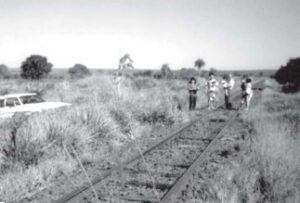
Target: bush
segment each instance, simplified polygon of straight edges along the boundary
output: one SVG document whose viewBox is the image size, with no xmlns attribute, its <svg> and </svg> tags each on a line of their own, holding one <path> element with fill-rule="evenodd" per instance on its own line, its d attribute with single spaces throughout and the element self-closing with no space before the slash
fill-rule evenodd
<svg viewBox="0 0 300 203">
<path fill-rule="evenodd" d="M 8 69 L 6 65 L 2 64 L 0 66 L 0 77 L 3 77 L 4 78 L 8 76 Z"/>
<path fill-rule="evenodd" d="M 162 74 L 160 73 L 154 73 L 153 76 L 155 79 L 161 79 L 162 78 Z"/>
<path fill-rule="evenodd" d="M 39 79 L 43 78 L 49 74 L 51 70 L 52 66 L 52 64 L 48 62 L 46 57 L 38 55 L 32 55 L 26 59 L 27 60 L 23 62 L 21 66 L 21 77 L 25 78 L 26 79 Z"/>
<path fill-rule="evenodd" d="M 140 77 L 138 76 L 147 77 L 152 77 L 153 75 L 153 71 L 151 70 L 139 70 L 137 71 L 136 71 L 132 74 L 136 77 Z"/>
<path fill-rule="evenodd" d="M 84 65 L 80 64 L 76 64 L 71 68 L 70 68 L 68 72 L 72 78 L 81 78 L 91 75 L 91 73 L 89 69 Z"/>
<path fill-rule="evenodd" d="M 274 77 L 279 83 L 284 85 L 282 89 L 286 92 L 295 92 L 299 90 L 300 84 L 300 79 L 299 81 L 300 75 L 300 58 L 296 58 L 294 59 L 290 59 L 286 66 L 281 66 L 281 68 L 275 73 Z"/>
</svg>

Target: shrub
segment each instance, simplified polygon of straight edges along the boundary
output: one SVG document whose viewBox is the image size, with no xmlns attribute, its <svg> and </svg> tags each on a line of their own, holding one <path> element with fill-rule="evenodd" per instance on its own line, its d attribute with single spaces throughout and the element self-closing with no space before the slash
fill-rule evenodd
<svg viewBox="0 0 300 203">
<path fill-rule="evenodd" d="M 160 73 L 156 73 L 152 76 L 156 79 L 161 79 L 162 78 L 162 74 Z"/>
<path fill-rule="evenodd" d="M 68 72 L 72 78 L 81 78 L 91 75 L 91 73 L 89 69 L 84 65 L 80 64 L 76 64 L 71 68 L 70 68 Z"/>
<path fill-rule="evenodd" d="M 152 77 L 153 75 L 153 71 L 151 70 L 138 70 L 136 71 L 132 74 L 136 77 L 140 76 L 145 77 Z"/>
<path fill-rule="evenodd" d="M 281 66 L 279 70 L 275 73 L 274 77 L 279 83 L 284 85 L 283 88 L 284 91 L 289 92 L 295 92 L 299 90 L 300 84 L 300 79 L 299 81 L 300 75 L 300 58 L 293 58 L 295 59 L 290 59 L 286 66 Z"/>
<path fill-rule="evenodd" d="M 52 66 L 52 64 L 48 62 L 46 57 L 38 55 L 32 55 L 26 59 L 27 60 L 23 62 L 21 66 L 21 77 L 25 78 L 26 79 L 39 79 L 43 78 L 49 74 L 51 70 Z"/>
</svg>

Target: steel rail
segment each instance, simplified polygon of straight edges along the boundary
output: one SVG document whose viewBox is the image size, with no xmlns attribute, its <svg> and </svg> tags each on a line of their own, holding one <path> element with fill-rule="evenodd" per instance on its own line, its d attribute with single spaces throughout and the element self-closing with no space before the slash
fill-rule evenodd
<svg viewBox="0 0 300 203">
<path fill-rule="evenodd" d="M 230 119 L 226 124 L 225 126 L 221 128 L 221 129 L 211 142 L 208 145 L 204 150 L 204 151 L 200 153 L 198 157 L 189 167 L 178 179 L 163 197 L 160 201 L 160 203 L 169 203 L 174 201 L 172 201 L 176 196 L 182 189 L 185 185 L 185 183 L 190 179 L 188 179 L 195 169 L 199 166 L 204 162 L 207 155 L 217 142 L 223 135 L 224 130 L 234 121 L 237 116 L 239 112 L 238 110 Z"/>
<path fill-rule="evenodd" d="M 223 133 L 225 129 L 227 129 L 230 124 L 234 121 L 239 114 L 239 109 L 234 113 L 236 114 L 232 115 L 229 121 L 227 121 L 226 125 L 222 127 L 220 131 L 208 145 L 204 150 L 192 164 L 178 179 L 173 185 L 170 190 L 166 193 L 164 195 L 161 199 L 159 203 L 168 203 L 173 202 L 176 197 L 176 196 L 183 188 L 189 180 L 189 178 L 192 174 L 196 168 L 203 164 L 203 163 L 206 159 L 207 155 L 210 153 L 214 146 L 220 138 L 221 138 L 225 135 Z M 260 86 L 258 87 L 253 87 L 253 89 L 260 90 L 264 89 Z M 257 85 L 264 82 L 263 81 L 259 81 L 254 84 Z"/>
</svg>

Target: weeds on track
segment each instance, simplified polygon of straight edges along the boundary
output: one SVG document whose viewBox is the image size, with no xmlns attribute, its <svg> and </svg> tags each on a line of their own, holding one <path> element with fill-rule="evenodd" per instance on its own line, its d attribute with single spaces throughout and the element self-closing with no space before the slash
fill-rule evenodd
<svg viewBox="0 0 300 203">
<path fill-rule="evenodd" d="M 63 178 L 70 181 L 71 174 L 78 174 L 81 170 L 72 152 L 70 157 L 63 148 L 64 143 L 71 153 L 71 145 L 80 156 L 79 158 L 85 168 L 92 168 L 89 166 L 95 166 L 106 169 L 126 158 L 118 155 L 127 155 L 126 148 L 131 141 L 127 136 L 130 131 L 128 120 L 132 118 L 134 140 L 139 136 L 149 137 L 152 131 L 161 126 L 173 126 L 189 120 L 186 86 L 187 82 L 182 80 L 166 81 L 140 77 L 136 78 L 124 77 L 122 81 L 121 92 L 119 96 L 112 75 L 95 75 L 79 80 L 60 80 L 46 79 L 39 81 L 28 81 L 20 79 L 8 79 L 0 82 L 2 94 L 21 92 L 38 92 L 44 99 L 52 101 L 60 101 L 72 103 L 71 107 L 33 114 L 29 116 L 19 115 L 7 120 L 0 120 L 0 201 L 14 202 L 24 197 L 30 197 L 42 188 L 47 188 Z M 66 193 L 81 184 L 77 182 L 65 183 Z M 199 100 L 199 106 L 204 105 L 204 92 L 201 92 Z M 55 194 L 50 195 L 55 199 Z M 83 175 L 82 181 L 86 181 Z"/>
<path fill-rule="evenodd" d="M 219 202 L 240 202 L 283 203 L 281 202 L 290 203 L 300 202 L 300 136 L 300 101 L 300 94 L 292 95 L 286 95 L 270 89 L 265 89 L 262 98 L 262 103 L 256 106 L 247 113 L 243 115 L 243 120 L 247 123 L 248 129 L 253 132 L 250 135 L 252 139 L 246 139 L 248 143 L 248 147 L 245 151 L 244 155 L 233 161 L 230 166 L 225 166 L 220 173 L 216 175 L 218 180 L 212 184 L 215 189 Z"/>
</svg>

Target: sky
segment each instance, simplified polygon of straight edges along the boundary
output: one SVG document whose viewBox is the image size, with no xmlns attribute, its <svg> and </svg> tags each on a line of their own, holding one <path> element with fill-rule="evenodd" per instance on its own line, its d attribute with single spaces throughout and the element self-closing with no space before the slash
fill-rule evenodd
<svg viewBox="0 0 300 203">
<path fill-rule="evenodd" d="M 0 64 L 5 64 L 10 67 L 20 67 L 21 63 L 30 55 L 35 54 L 45 55 L 55 68 L 68 68 L 79 62 L 91 68 L 117 68 L 120 57 L 127 53 L 131 55 L 136 69 L 159 69 L 163 63 L 168 63 L 172 69 L 178 69 L 184 67 L 193 67 L 195 59 L 202 58 L 206 63 L 206 69 L 213 67 L 220 70 L 231 69 L 263 69 L 276 68 L 285 64 L 291 58 L 300 56 L 300 0 L 0 0 Z"/>
</svg>

